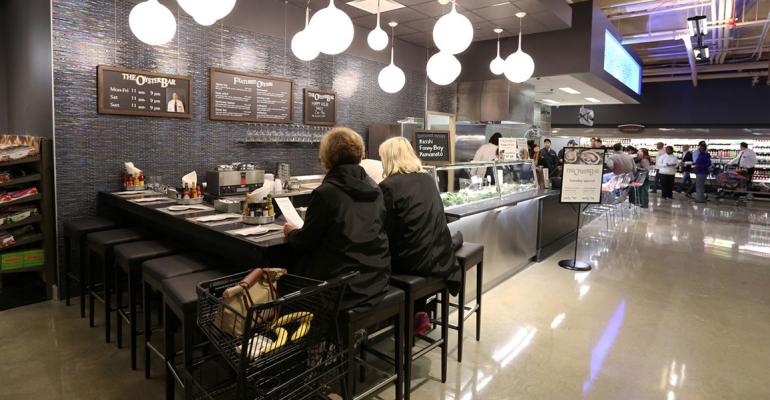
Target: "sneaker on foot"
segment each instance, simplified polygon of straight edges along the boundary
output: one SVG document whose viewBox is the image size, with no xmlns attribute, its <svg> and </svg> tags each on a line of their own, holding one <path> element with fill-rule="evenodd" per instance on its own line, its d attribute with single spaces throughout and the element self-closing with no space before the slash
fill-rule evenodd
<svg viewBox="0 0 770 400">
<path fill-rule="evenodd" d="M 417 335 L 425 335 L 432 326 L 430 320 L 428 313 L 424 312 L 417 312 L 414 317 L 414 333 Z"/>
</svg>

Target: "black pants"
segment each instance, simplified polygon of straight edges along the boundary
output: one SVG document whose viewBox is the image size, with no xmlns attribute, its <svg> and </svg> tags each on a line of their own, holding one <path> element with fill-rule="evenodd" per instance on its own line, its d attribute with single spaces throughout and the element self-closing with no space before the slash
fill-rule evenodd
<svg viewBox="0 0 770 400">
<path fill-rule="evenodd" d="M 673 199 L 673 189 L 674 185 L 675 177 L 674 175 L 669 175 L 659 174 L 662 188 L 662 197 L 665 198 Z"/>
<path fill-rule="evenodd" d="M 752 182 L 755 169 L 756 168 L 748 168 L 743 170 L 745 171 L 741 174 L 744 176 L 748 179 L 747 186 L 747 190 L 750 191 L 752 190 Z"/>
</svg>

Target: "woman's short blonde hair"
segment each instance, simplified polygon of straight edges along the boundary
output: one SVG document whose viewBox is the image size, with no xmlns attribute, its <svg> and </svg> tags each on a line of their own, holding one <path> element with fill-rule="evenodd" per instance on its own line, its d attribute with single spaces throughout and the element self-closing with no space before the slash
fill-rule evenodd
<svg viewBox="0 0 770 400">
<path fill-rule="evenodd" d="M 364 145 L 362 137 L 352 129 L 344 127 L 337 127 L 328 131 L 323 137 L 320 143 L 319 154 L 319 158 L 322 165 L 328 170 L 338 165 L 347 164 L 359 164 L 363 158 L 364 152 Z"/>
<path fill-rule="evenodd" d="M 382 143 L 379 148 L 379 154 L 383 164 L 383 172 L 385 177 L 398 174 L 403 174 L 417 172 L 422 172 L 422 165 L 409 141 L 403 137 L 393 137 Z"/>
</svg>

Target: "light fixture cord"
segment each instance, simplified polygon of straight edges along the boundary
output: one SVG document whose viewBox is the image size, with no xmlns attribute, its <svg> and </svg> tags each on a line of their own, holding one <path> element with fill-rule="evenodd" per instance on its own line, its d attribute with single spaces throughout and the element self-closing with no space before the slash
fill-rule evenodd
<svg viewBox="0 0 770 400">
<path fill-rule="evenodd" d="M 395 27 L 391 27 L 392 32 L 391 35 L 391 64 L 395 63 L 394 62 L 394 52 L 395 40 L 394 33 Z"/>
<path fill-rule="evenodd" d="M 309 23 L 310 13 L 309 3 L 308 1 L 308 5 L 306 8 L 305 29 L 307 27 Z"/>
<path fill-rule="evenodd" d="M 520 28 L 518 40 L 518 48 L 519 52 L 521 50 L 522 36 L 522 19 L 524 18 L 519 18 L 520 26 Z"/>
<path fill-rule="evenodd" d="M 500 57 L 500 33 L 497 33 L 497 57 Z"/>
<path fill-rule="evenodd" d="M 377 28 L 381 27 L 380 26 L 380 0 L 378 0 L 377 5 L 376 25 Z"/>
<path fill-rule="evenodd" d="M 287 39 L 288 41 L 287 35 L 288 37 L 287 30 L 287 14 L 288 0 L 284 0 L 284 59 L 283 57 L 284 63 L 284 76 L 286 75 L 288 59 L 287 56 Z"/>
<path fill-rule="evenodd" d="M 114 3 L 114 38 L 113 61 L 113 65 L 117 65 L 118 38 L 117 27 L 118 23 L 117 18 L 117 0 L 115 0 Z"/>
</svg>

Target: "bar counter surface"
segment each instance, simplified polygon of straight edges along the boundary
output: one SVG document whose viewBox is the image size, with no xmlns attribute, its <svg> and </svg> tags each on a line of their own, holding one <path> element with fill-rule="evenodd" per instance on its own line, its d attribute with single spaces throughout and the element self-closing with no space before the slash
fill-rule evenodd
<svg viewBox="0 0 770 400">
<path fill-rule="evenodd" d="M 222 214 L 215 210 L 212 204 L 205 202 L 201 205 L 211 208 L 203 211 L 177 213 L 173 214 L 162 210 L 170 206 L 177 205 L 175 201 L 165 198 L 163 194 L 144 191 L 139 194 L 121 195 L 105 192 L 99 192 L 98 198 L 99 212 L 120 220 L 144 227 L 152 231 L 159 232 L 171 238 L 196 249 L 223 258 L 232 263 L 234 267 L 252 268 L 257 265 L 267 265 L 267 249 L 286 243 L 282 230 L 258 236 L 244 236 L 228 233 L 233 230 L 256 227 L 238 221 L 231 222 L 221 221 L 210 223 L 199 222 L 192 219 L 199 217 Z M 168 201 L 145 203 L 135 202 L 136 199 L 161 198 Z M 283 221 L 277 218 L 274 224 L 279 226 L 283 225 Z"/>
</svg>

